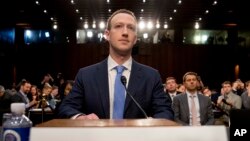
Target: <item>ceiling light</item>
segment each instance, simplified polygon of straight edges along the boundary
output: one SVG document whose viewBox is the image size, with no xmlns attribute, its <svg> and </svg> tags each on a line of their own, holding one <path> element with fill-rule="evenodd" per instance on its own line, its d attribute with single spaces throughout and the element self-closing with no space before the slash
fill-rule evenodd
<svg viewBox="0 0 250 141">
<path fill-rule="evenodd" d="M 92 28 L 96 29 L 94 28 L 96 28 L 96 24 L 94 23 L 92 24 Z"/>
<path fill-rule="evenodd" d="M 36 4 L 39 5 L 40 5 L 39 1 L 35 1 Z"/>
<path fill-rule="evenodd" d="M 87 36 L 88 38 L 92 38 L 93 36 L 93 32 L 91 31 L 87 31 Z"/>
<path fill-rule="evenodd" d="M 148 30 L 149 29 L 152 29 L 153 28 L 153 24 L 150 20 L 147 25 Z"/>
<path fill-rule="evenodd" d="M 105 23 L 104 22 L 100 22 L 99 27 L 100 29 L 104 29 L 105 27 Z"/>
<path fill-rule="evenodd" d="M 168 24 L 166 22 L 164 25 L 164 29 L 167 29 L 168 28 Z"/>
<path fill-rule="evenodd" d="M 217 1 L 215 1 L 214 0 L 213 5 L 217 5 Z"/>
<path fill-rule="evenodd" d="M 147 39 L 148 37 L 148 33 L 144 33 L 143 36 L 144 39 Z"/>
<path fill-rule="evenodd" d="M 32 35 L 32 32 L 30 30 L 26 30 L 25 34 L 29 39 Z"/>
<path fill-rule="evenodd" d="M 50 36 L 49 32 L 45 32 L 45 37 L 47 38 L 51 37 Z"/>
<path fill-rule="evenodd" d="M 195 27 L 194 25 L 195 29 L 199 29 L 200 27 L 199 23 L 197 22 L 195 22 Z"/>
<path fill-rule="evenodd" d="M 84 25 L 85 30 L 86 29 L 88 29 L 88 24 L 86 22 Z"/>
<path fill-rule="evenodd" d="M 156 25 L 157 30 L 158 29 L 160 28 L 160 24 L 158 22 Z"/>
<path fill-rule="evenodd" d="M 55 30 L 59 27 L 56 25 L 57 24 L 53 25 L 53 29 L 55 29 Z"/>
<path fill-rule="evenodd" d="M 144 29 L 145 27 L 145 23 L 142 21 L 140 21 L 139 24 L 139 29 Z"/>
</svg>

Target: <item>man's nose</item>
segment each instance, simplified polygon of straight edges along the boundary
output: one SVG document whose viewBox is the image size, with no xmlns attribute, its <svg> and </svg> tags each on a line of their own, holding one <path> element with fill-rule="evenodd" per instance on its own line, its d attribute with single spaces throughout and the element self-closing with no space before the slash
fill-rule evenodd
<svg viewBox="0 0 250 141">
<path fill-rule="evenodd" d="M 128 35 L 128 31 L 127 27 L 124 27 L 122 31 L 123 36 L 124 35 Z"/>
</svg>

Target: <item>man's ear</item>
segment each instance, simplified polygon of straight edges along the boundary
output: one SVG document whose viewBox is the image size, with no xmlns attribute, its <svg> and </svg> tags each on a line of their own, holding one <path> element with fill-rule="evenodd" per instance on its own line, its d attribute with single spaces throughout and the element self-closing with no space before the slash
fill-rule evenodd
<svg viewBox="0 0 250 141">
<path fill-rule="evenodd" d="M 105 37 L 108 42 L 110 38 L 109 35 L 109 30 L 106 29 L 104 32 Z"/>
</svg>

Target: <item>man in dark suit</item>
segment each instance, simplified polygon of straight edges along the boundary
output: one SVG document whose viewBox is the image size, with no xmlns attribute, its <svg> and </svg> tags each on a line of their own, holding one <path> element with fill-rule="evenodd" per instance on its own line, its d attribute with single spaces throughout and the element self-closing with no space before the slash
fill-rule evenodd
<svg viewBox="0 0 250 141">
<path fill-rule="evenodd" d="M 28 97 L 27 96 L 28 93 L 30 92 L 31 84 L 30 82 L 26 80 L 22 80 L 20 84 L 20 87 L 18 92 L 11 97 L 11 101 L 12 103 L 16 102 L 21 103 L 25 103 L 26 110 L 30 109 L 32 107 L 37 104 L 37 101 L 33 100 L 34 101 L 29 101 Z"/>
<path fill-rule="evenodd" d="M 3 114 L 5 113 L 9 113 L 10 111 L 11 98 L 11 94 L 9 93 L 5 90 L 4 86 L 0 85 L 0 127 L 2 124 L 3 119 Z"/>
<path fill-rule="evenodd" d="M 175 78 L 173 77 L 167 77 L 166 80 L 165 85 L 165 89 L 166 93 L 170 98 L 171 96 L 171 101 L 173 101 L 173 98 L 177 95 L 182 93 L 180 92 L 178 92 L 177 89 L 177 83 Z"/>
<path fill-rule="evenodd" d="M 187 72 L 183 77 L 183 82 L 186 88 L 186 90 L 185 94 L 181 94 L 174 97 L 173 102 L 173 107 L 175 114 L 175 121 L 183 125 L 191 125 L 195 126 L 204 125 L 213 125 L 214 123 L 214 118 L 212 108 L 211 100 L 207 97 L 203 95 L 198 93 L 197 86 L 197 81 L 198 81 L 197 77 L 198 75 L 194 72 Z"/>
<path fill-rule="evenodd" d="M 105 31 L 105 36 L 109 43 L 109 57 L 102 62 L 80 69 L 76 76 L 74 85 L 71 92 L 64 99 L 59 108 L 58 114 L 61 118 L 84 119 L 114 119 L 115 105 L 115 78 L 118 73 L 115 69 L 121 65 L 124 69 L 122 75 L 126 77 L 128 82 L 127 85 L 128 91 L 141 106 L 148 116 L 155 118 L 160 118 L 173 119 L 173 112 L 171 108 L 171 100 L 165 95 L 160 76 L 157 70 L 147 66 L 138 63 L 132 59 L 131 55 L 133 47 L 137 39 L 137 20 L 132 12 L 124 9 L 120 9 L 112 14 L 107 23 L 107 28 Z M 128 94 L 124 91 L 123 95 L 125 95 L 122 117 L 127 119 L 142 118 L 146 118 L 142 111 L 138 108 Z"/>
<path fill-rule="evenodd" d="M 250 80 L 245 83 L 246 85 L 246 91 L 242 93 L 241 97 L 242 101 L 242 105 L 244 109 L 250 109 Z"/>
</svg>

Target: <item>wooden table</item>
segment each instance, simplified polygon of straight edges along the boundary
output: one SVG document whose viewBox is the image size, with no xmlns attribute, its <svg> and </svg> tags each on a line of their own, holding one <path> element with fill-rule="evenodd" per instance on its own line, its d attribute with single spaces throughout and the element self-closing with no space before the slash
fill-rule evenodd
<svg viewBox="0 0 250 141">
<path fill-rule="evenodd" d="M 164 119 L 133 119 L 115 120 L 104 119 L 96 120 L 81 120 L 63 119 L 55 119 L 39 124 L 37 124 L 36 127 L 143 127 L 162 126 L 180 126 L 180 125 L 173 121 Z"/>
</svg>

